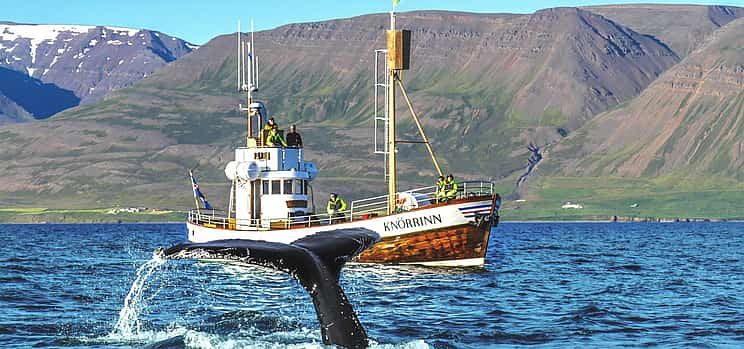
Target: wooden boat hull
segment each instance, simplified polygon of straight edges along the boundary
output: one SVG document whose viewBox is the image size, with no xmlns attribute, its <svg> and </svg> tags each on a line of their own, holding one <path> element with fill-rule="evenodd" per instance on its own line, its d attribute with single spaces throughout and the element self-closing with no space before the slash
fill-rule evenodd
<svg viewBox="0 0 744 349">
<path fill-rule="evenodd" d="M 485 224 L 479 227 L 477 224 L 473 223 L 441 229 L 412 233 L 404 235 L 385 237 L 379 242 L 356 258 L 355 262 L 366 263 L 413 264 L 451 266 L 472 266 L 483 265 L 490 235 L 491 224 Z"/>
</svg>

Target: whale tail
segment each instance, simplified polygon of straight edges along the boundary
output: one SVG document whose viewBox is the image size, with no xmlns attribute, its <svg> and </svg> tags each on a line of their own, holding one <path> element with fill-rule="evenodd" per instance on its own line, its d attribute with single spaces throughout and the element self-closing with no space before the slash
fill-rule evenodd
<svg viewBox="0 0 744 349">
<path fill-rule="evenodd" d="M 307 236 L 288 244 L 263 241 L 245 240 L 220 240 L 204 243 L 188 243 L 176 245 L 163 251 L 166 258 L 173 259 L 217 259 L 243 262 L 280 270 L 294 276 L 312 298 L 321 327 L 323 342 L 328 345 L 337 345 L 348 348 L 365 348 L 369 345 L 366 333 L 339 283 L 340 272 L 345 263 L 381 239 L 377 233 L 366 229 L 340 229 L 335 231 L 322 232 Z"/>
</svg>

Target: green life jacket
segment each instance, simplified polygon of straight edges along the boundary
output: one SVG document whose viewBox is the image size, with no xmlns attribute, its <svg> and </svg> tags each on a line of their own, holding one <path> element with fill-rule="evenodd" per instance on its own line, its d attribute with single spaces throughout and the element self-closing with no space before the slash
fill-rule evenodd
<svg viewBox="0 0 744 349">
<path fill-rule="evenodd" d="M 330 212 L 334 211 L 336 212 L 341 211 L 345 211 L 347 208 L 346 202 L 341 198 L 337 196 L 335 200 L 333 200 L 329 199 L 327 206 L 327 211 Z"/>
<path fill-rule="evenodd" d="M 445 191 L 444 189 L 445 185 L 445 181 L 443 180 L 437 180 L 436 185 L 436 191 L 437 195 L 443 195 Z"/>
<path fill-rule="evenodd" d="M 285 147 L 287 146 L 286 143 L 279 132 L 275 131 L 272 129 L 269 133 L 269 134 L 266 140 L 266 145 L 269 146 L 281 145 Z"/>
<path fill-rule="evenodd" d="M 457 192 L 458 188 L 458 187 L 457 183 L 453 180 L 451 181 L 446 181 L 444 186 L 444 190 L 447 196 L 453 199 Z"/>
</svg>

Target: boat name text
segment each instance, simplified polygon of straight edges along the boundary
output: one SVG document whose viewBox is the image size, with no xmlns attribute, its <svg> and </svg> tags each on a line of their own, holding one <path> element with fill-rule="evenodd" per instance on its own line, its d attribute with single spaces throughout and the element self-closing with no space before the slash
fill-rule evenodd
<svg viewBox="0 0 744 349">
<path fill-rule="evenodd" d="M 385 231 L 397 230 L 417 227 L 421 227 L 429 225 L 433 225 L 438 223 L 442 223 L 442 219 L 440 213 L 435 215 L 425 216 L 424 217 L 404 218 L 400 218 L 394 221 L 386 222 L 383 223 Z"/>
</svg>

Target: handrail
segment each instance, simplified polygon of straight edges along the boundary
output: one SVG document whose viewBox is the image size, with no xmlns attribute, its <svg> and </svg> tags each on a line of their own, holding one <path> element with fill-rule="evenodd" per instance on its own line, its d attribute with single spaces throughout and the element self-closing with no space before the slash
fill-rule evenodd
<svg viewBox="0 0 744 349">
<path fill-rule="evenodd" d="M 370 218 L 379 215 L 387 214 L 387 195 L 373 197 L 352 201 L 350 209 L 331 215 L 325 213 L 300 216 L 289 216 L 285 218 L 263 219 L 243 219 L 229 218 L 224 211 L 215 209 L 191 209 L 188 214 L 188 221 L 192 223 L 225 229 L 235 229 L 239 226 L 249 226 L 257 230 L 286 229 L 294 227 L 308 227 L 322 225 L 333 224 L 337 222 L 361 220 Z M 484 181 L 466 181 L 460 183 L 455 199 L 477 196 L 490 196 L 494 194 L 494 183 Z M 436 199 L 435 195 L 435 186 L 430 186 L 404 191 L 415 197 L 417 195 L 429 198 L 429 204 Z"/>
</svg>

